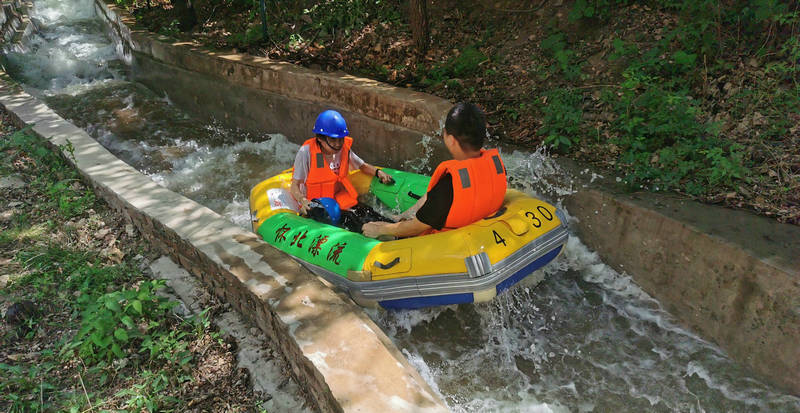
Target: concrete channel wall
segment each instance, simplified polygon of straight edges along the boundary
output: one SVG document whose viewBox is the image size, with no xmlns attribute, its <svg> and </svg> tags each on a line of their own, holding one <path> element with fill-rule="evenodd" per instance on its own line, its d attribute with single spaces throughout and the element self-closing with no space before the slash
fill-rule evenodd
<svg viewBox="0 0 800 413">
<path fill-rule="evenodd" d="M 690 329 L 721 347 L 732 358 L 770 382 L 800 396 L 800 227 L 780 223 L 742 211 L 701 204 L 690 200 L 651 193 L 623 194 L 602 186 L 583 190 L 569 197 L 565 203 L 570 213 L 578 219 L 577 233 L 588 247 L 599 252 L 604 261 L 618 271 L 630 274 L 640 286 Z"/>
</svg>

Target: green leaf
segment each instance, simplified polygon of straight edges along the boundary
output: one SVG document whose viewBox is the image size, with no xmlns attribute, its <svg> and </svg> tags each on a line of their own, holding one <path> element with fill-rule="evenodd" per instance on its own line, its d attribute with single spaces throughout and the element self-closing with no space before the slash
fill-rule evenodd
<svg viewBox="0 0 800 413">
<path fill-rule="evenodd" d="M 111 348 L 111 351 L 119 358 L 121 358 L 125 356 L 125 354 L 121 349 L 117 343 L 114 343 Z"/>
<path fill-rule="evenodd" d="M 131 305 L 134 309 L 136 311 L 140 314 L 142 314 L 143 313 L 142 308 L 142 302 L 139 300 L 133 300 L 131 303 Z"/>
<path fill-rule="evenodd" d="M 117 299 L 107 299 L 104 303 L 105 307 L 106 307 L 116 313 L 118 313 L 122 311 L 122 310 L 119 304 L 116 300 Z"/>
<path fill-rule="evenodd" d="M 89 336 L 92 343 L 93 343 L 99 347 L 103 348 L 103 343 L 102 338 L 99 334 L 95 333 L 94 333 Z"/>
<path fill-rule="evenodd" d="M 123 329 L 119 328 L 114 331 L 114 337 L 123 342 L 127 342 L 129 338 L 127 332 Z"/>
<path fill-rule="evenodd" d="M 135 323 L 133 321 L 130 316 L 129 316 L 126 315 L 121 318 L 121 322 L 127 327 L 129 328 L 133 328 L 135 327 Z"/>
</svg>

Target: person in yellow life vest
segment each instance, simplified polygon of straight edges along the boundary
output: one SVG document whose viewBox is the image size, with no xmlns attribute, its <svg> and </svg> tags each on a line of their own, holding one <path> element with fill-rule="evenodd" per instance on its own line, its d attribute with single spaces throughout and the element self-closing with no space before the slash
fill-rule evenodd
<svg viewBox="0 0 800 413">
<path fill-rule="evenodd" d="M 313 204 L 312 200 L 322 198 L 333 198 L 342 212 L 343 227 L 360 232 L 365 216 L 375 219 L 383 218 L 367 206 L 358 204 L 357 192 L 348 178 L 348 173 L 352 170 L 360 169 L 365 174 L 378 177 L 384 184 L 394 181 L 389 174 L 365 162 L 351 150 L 352 142 L 345 120 L 339 112 L 332 110 L 326 110 L 317 117 L 313 130 L 316 136 L 305 141 L 295 157 L 292 180 L 290 192 L 300 206 L 300 214 L 307 215 Z"/>
<path fill-rule="evenodd" d="M 429 184 L 427 192 L 416 204 L 400 215 L 400 221 L 395 223 L 379 222 L 369 222 L 364 224 L 362 229 L 365 236 L 378 238 L 385 236 L 408 237 L 453 229 L 467 225 L 489 216 L 501 208 L 507 187 L 506 173 L 504 165 L 497 149 L 481 149 L 486 135 L 486 119 L 482 110 L 472 103 L 457 103 L 449 112 L 446 118 L 443 134 L 444 144 L 454 159 L 443 162 L 436 168 Z"/>
</svg>

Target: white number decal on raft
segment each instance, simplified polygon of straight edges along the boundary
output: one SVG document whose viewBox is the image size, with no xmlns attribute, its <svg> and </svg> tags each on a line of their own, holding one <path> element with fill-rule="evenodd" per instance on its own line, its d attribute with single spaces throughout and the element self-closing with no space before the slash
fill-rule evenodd
<svg viewBox="0 0 800 413">
<path fill-rule="evenodd" d="M 297 212 L 299 211 L 299 206 L 298 204 L 287 190 L 278 188 L 272 188 L 267 190 L 267 194 L 271 209 L 276 210 L 280 209 L 291 210 Z"/>
</svg>

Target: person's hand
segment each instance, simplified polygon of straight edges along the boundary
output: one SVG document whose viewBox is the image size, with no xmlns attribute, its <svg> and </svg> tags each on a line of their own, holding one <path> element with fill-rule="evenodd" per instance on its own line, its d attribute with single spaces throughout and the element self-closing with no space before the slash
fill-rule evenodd
<svg viewBox="0 0 800 413">
<path fill-rule="evenodd" d="M 310 202 L 307 198 L 303 197 L 300 202 L 300 214 L 304 216 L 307 215 L 310 208 Z"/>
<path fill-rule="evenodd" d="M 368 237 L 375 238 L 385 234 L 386 227 L 391 223 L 377 221 L 373 221 L 375 222 L 370 222 L 363 224 L 362 229 L 362 234 Z"/>
<path fill-rule="evenodd" d="M 376 173 L 376 175 L 380 181 L 384 184 L 389 184 L 394 182 L 392 176 L 384 171 L 379 169 Z"/>
</svg>

